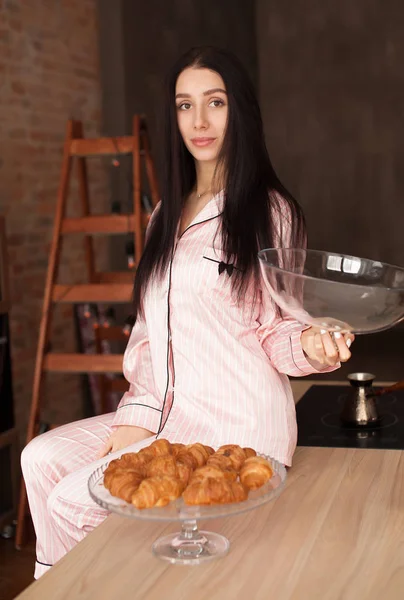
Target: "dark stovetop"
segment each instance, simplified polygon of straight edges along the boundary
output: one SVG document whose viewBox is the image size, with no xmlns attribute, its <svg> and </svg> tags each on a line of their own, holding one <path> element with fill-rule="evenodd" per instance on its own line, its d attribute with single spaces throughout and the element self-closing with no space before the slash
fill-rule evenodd
<svg viewBox="0 0 404 600">
<path fill-rule="evenodd" d="M 342 447 L 384 449 L 404 449 L 404 390 L 377 398 L 377 402 L 381 421 L 379 425 L 373 428 L 347 427 L 342 424 L 339 416 L 347 395 L 351 390 L 351 386 L 328 386 L 314 385 L 306 393 L 298 403 L 296 408 L 298 427 L 298 445 L 303 446 Z"/>
</svg>

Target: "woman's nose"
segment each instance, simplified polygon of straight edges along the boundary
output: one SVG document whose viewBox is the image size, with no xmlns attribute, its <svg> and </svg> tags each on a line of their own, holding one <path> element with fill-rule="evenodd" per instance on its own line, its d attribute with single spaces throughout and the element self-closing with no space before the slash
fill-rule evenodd
<svg viewBox="0 0 404 600">
<path fill-rule="evenodd" d="M 207 127 L 207 120 L 205 112 L 202 108 L 200 108 L 195 110 L 194 128 L 197 129 L 206 129 Z"/>
</svg>

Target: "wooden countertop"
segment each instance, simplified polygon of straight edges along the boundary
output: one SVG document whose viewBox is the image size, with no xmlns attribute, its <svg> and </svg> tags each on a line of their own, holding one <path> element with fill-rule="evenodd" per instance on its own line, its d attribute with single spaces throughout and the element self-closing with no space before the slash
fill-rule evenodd
<svg viewBox="0 0 404 600">
<path fill-rule="evenodd" d="M 283 492 L 276 501 L 243 515 L 199 523 L 200 528 L 220 532 L 230 539 L 230 553 L 222 559 L 194 567 L 172 566 L 153 557 L 150 546 L 160 535 L 180 529 L 178 525 L 131 520 L 112 515 L 38 581 L 34 583 L 17 598 L 24 600 L 51 598 L 55 600 L 67 599 L 128 600 L 206 600 L 345 600 L 402 600 L 404 596 L 404 451 L 317 448 L 298 448 Z M 294 395 L 297 402 L 313 382 L 306 380 L 291 380 Z M 346 382 L 326 381 L 329 386 Z"/>
<path fill-rule="evenodd" d="M 262 600 L 401 600 L 404 596 L 404 453 L 400 451 L 316 448 L 298 448 L 284 491 L 277 500 L 263 507 L 238 516 L 201 523 L 206 529 L 223 533 L 232 543 L 227 557 L 194 567 L 174 566 L 154 558 L 150 551 L 153 541 L 162 534 L 178 529 L 178 525 L 131 520 L 112 515 L 39 580 L 17 597 L 22 600 L 49 598 L 53 600 L 95 598 L 99 600 L 161 600 Z"/>
</svg>

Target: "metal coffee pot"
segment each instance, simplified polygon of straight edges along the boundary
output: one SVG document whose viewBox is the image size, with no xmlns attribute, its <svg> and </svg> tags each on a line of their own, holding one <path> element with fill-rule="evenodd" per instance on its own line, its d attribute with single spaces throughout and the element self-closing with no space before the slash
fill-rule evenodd
<svg viewBox="0 0 404 600">
<path fill-rule="evenodd" d="M 377 425 L 380 421 L 380 417 L 375 398 L 376 393 L 373 391 L 372 384 L 376 376 L 370 373 L 353 373 L 347 376 L 352 387 L 345 401 L 340 417 L 343 423 L 348 426 L 363 427 L 371 427 Z"/>
</svg>

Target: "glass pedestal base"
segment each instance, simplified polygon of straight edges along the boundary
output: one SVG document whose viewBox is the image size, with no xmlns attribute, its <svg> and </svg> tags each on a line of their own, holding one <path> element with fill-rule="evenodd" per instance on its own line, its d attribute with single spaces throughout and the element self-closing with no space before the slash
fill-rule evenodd
<svg viewBox="0 0 404 600">
<path fill-rule="evenodd" d="M 153 555 L 173 564 L 184 565 L 197 565 L 226 555 L 230 546 L 228 539 L 216 532 L 198 531 L 197 522 L 215 518 L 222 518 L 240 514 L 259 507 L 278 497 L 284 486 L 287 475 L 285 467 L 274 459 L 262 454 L 257 455 L 270 461 L 273 471 L 273 476 L 260 488 L 250 491 L 245 501 L 226 504 L 218 504 L 195 506 L 187 506 L 182 497 L 162 507 L 152 507 L 139 510 L 132 504 L 112 495 L 104 485 L 104 475 L 109 463 L 102 464 L 91 474 L 88 484 L 89 493 L 95 502 L 107 510 L 128 518 L 134 518 L 144 520 L 181 523 L 182 530 L 162 537 L 156 540 L 152 547 Z"/>
<path fill-rule="evenodd" d="M 230 544 L 227 538 L 217 533 L 198 530 L 196 521 L 185 521 L 182 526 L 182 531 L 179 533 L 176 532 L 162 537 L 156 540 L 152 547 L 153 554 L 157 557 L 173 564 L 192 565 L 196 565 L 226 555 L 229 549 Z"/>
</svg>

